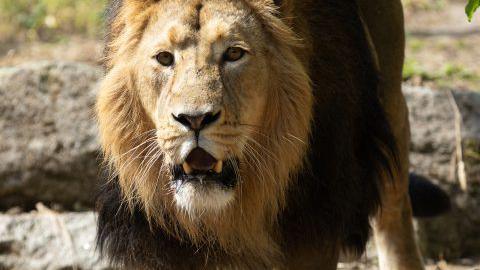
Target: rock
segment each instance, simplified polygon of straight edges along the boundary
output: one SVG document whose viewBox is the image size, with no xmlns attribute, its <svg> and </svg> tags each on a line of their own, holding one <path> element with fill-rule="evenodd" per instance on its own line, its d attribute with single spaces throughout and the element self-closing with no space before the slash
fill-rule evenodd
<svg viewBox="0 0 480 270">
<path fill-rule="evenodd" d="M 432 258 L 461 258 L 480 254 L 480 210 L 480 93 L 465 91 L 454 91 L 451 96 L 448 91 L 434 90 L 406 86 L 404 92 L 409 106 L 412 138 L 411 147 L 411 169 L 416 172 L 425 176 L 442 187 L 450 196 L 452 203 L 452 210 L 445 215 L 438 217 L 418 220 L 419 239 L 425 255 Z M 455 108 L 452 102 L 452 96 L 463 118 L 461 132 L 468 184 L 467 191 L 462 190 L 457 177 L 455 152 L 456 148 L 455 117 Z"/>
<path fill-rule="evenodd" d="M 96 218 L 95 214 L 91 212 L 73 213 L 57 213 L 41 207 L 39 212 L 17 215 L 0 214 L 0 270 L 75 270 L 111 270 L 116 269 L 108 264 L 106 260 L 101 259 L 95 248 Z M 378 270 L 378 262 L 373 245 L 369 245 L 367 253 L 359 259 L 353 262 L 339 262 L 338 269 L 345 270 Z M 479 261 L 459 261 L 460 266 L 448 265 L 448 269 L 455 270 L 480 269 Z M 444 267 L 440 268 L 431 261 L 426 261 L 430 264 L 426 268 L 430 270 L 439 269 L 447 269 Z M 438 265 L 445 265 L 444 261 Z"/>
<path fill-rule="evenodd" d="M 101 260 L 95 250 L 96 217 L 92 212 L 59 214 L 54 212 L 38 213 L 16 215 L 0 215 L 0 269 L 5 270 L 21 269 L 38 270 L 54 270 L 79 269 L 104 270 L 111 269 L 105 261 Z"/>
<path fill-rule="evenodd" d="M 0 68 L 0 210 L 15 206 L 30 208 L 38 201 L 57 203 L 69 208 L 84 205 L 92 205 L 99 173 L 98 166 L 98 144 L 92 109 L 94 104 L 97 83 L 102 74 L 100 68 L 74 63 L 41 62 L 26 64 L 16 67 Z"/>
</svg>

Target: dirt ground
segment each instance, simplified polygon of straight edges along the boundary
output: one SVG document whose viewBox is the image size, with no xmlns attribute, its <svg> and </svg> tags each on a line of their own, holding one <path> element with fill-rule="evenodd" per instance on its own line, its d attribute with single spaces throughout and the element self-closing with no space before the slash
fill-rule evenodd
<svg viewBox="0 0 480 270">
<path fill-rule="evenodd" d="M 405 12 L 407 35 L 407 45 L 404 77 L 406 82 L 415 85 L 424 85 L 435 88 L 444 88 L 480 90 L 480 51 L 477 46 L 480 42 L 480 13 L 476 15 L 473 21 L 469 24 L 464 12 L 465 0 L 405 0 Z M 0 66 L 10 66 L 28 61 L 51 60 L 77 61 L 97 64 L 101 63 L 102 48 L 101 41 L 94 39 L 74 36 L 55 43 L 45 43 L 39 42 L 19 43 L 13 42 L 0 44 Z M 463 260 L 455 263 L 439 262 L 429 262 L 428 270 L 480 270 L 480 260 Z M 365 259 L 360 263 L 341 263 L 338 269 L 376 269 L 375 262 L 369 259 Z"/>
<path fill-rule="evenodd" d="M 52 60 L 65 61 L 71 61 L 86 62 L 92 64 L 100 64 L 102 55 L 102 45 L 101 41 L 89 38 L 85 38 L 78 36 L 74 36 L 59 42 L 54 43 L 40 42 L 35 42 L 21 43 L 11 42 L 4 44 L 0 44 L 0 66 L 10 66 L 32 61 Z"/>
<path fill-rule="evenodd" d="M 480 52 L 477 48 L 480 41 L 480 18 L 479 14 L 469 23 L 464 14 L 464 6 L 466 1 L 457 0 L 453 1 L 437 1 L 426 2 L 428 6 L 420 7 L 407 4 L 405 12 L 407 35 L 407 45 L 404 77 L 413 84 L 423 84 L 434 87 L 463 88 L 474 90 L 480 89 L 480 66 L 477 62 L 480 58 Z"/>
</svg>

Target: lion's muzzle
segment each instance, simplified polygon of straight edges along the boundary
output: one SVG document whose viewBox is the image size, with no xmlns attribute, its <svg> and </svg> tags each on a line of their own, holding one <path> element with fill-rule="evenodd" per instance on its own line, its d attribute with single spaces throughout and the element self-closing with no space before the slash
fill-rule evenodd
<svg viewBox="0 0 480 270">
<path fill-rule="evenodd" d="M 193 180 L 198 179 L 201 183 L 204 180 L 218 180 L 224 171 L 224 164 L 223 160 L 217 160 L 214 156 L 198 145 L 198 141 L 202 130 L 212 125 L 220 119 L 221 111 L 214 113 L 209 112 L 205 113 L 179 114 L 177 115 L 172 114 L 174 120 L 178 122 L 188 129 L 194 131 L 197 147 L 190 151 L 184 162 L 181 165 L 182 172 L 186 179 Z M 233 181 L 219 181 L 223 183 L 229 182 L 229 184 Z M 230 162 L 229 165 L 233 165 Z"/>
<path fill-rule="evenodd" d="M 217 211 L 222 209 L 230 203 L 234 198 L 234 191 L 237 181 L 236 167 L 238 169 L 238 161 L 229 159 L 225 161 L 216 159 L 202 148 L 197 147 L 190 153 L 185 161 L 182 165 L 174 165 L 173 172 L 172 186 L 175 191 L 175 200 L 178 206 L 191 214 L 207 211 Z"/>
</svg>

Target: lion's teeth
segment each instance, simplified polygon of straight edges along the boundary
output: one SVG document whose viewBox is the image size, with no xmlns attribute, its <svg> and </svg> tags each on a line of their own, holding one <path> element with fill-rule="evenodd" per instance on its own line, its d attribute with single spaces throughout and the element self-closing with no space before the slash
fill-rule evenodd
<svg viewBox="0 0 480 270">
<path fill-rule="evenodd" d="M 217 173 L 221 173 L 223 168 L 223 161 L 218 161 L 214 168 L 214 171 Z"/>
<path fill-rule="evenodd" d="M 184 172 L 187 174 L 191 174 L 193 171 L 193 170 L 187 162 L 185 162 L 182 164 Z"/>
</svg>

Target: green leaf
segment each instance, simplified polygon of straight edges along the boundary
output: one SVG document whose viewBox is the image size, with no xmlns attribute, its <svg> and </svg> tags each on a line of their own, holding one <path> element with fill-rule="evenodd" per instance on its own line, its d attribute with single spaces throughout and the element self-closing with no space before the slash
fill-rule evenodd
<svg viewBox="0 0 480 270">
<path fill-rule="evenodd" d="M 480 0 L 469 0 L 467 6 L 466 5 L 465 10 L 469 23 L 472 19 L 473 15 L 477 9 L 480 5 Z"/>
</svg>

